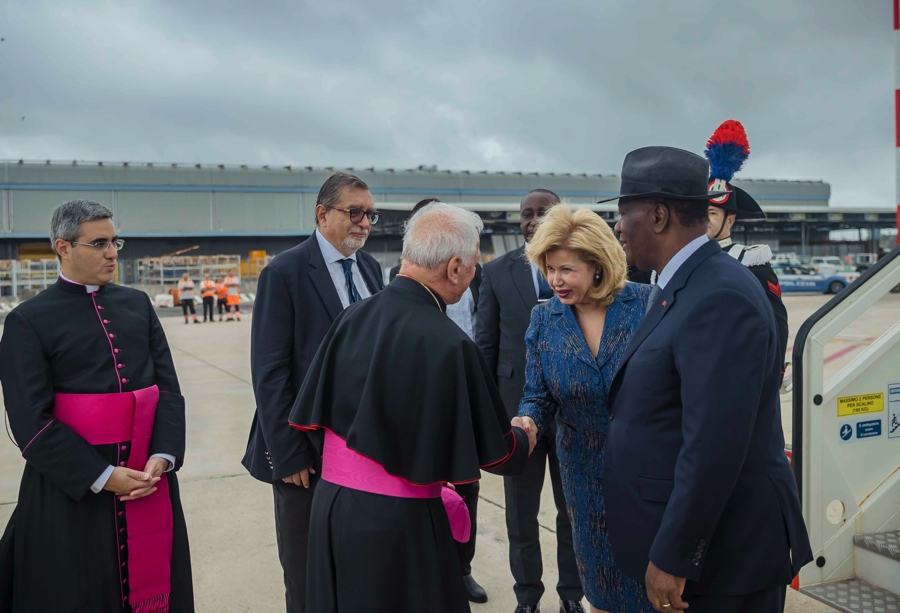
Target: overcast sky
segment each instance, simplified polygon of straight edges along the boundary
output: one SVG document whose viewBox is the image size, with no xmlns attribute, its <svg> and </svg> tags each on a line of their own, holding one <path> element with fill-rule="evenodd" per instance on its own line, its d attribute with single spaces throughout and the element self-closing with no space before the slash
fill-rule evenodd
<svg viewBox="0 0 900 613">
<path fill-rule="evenodd" d="M 752 154 L 740 178 L 823 180 L 833 185 L 832 205 L 894 204 L 893 35 L 890 0 L 828 0 L 538 1 L 320 0 L 316 2 L 247 0 L 117 2 L 6 0 L 0 7 L 0 158 L 377 167 L 408 168 L 428 163 L 447 169 L 619 173 L 625 152 L 643 145 L 668 144 L 702 153 L 707 137 L 724 119 L 739 119 L 749 132 Z"/>
</svg>

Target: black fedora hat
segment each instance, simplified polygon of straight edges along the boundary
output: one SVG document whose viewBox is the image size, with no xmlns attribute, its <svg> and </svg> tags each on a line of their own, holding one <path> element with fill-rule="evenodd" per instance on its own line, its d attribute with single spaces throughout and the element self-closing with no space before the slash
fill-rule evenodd
<svg viewBox="0 0 900 613">
<path fill-rule="evenodd" d="M 619 195 L 597 201 L 601 203 L 624 198 L 661 198 L 686 201 L 693 201 L 708 205 L 710 198 L 722 195 L 718 192 L 709 192 L 709 164 L 705 158 L 685 150 L 662 146 L 651 146 L 638 149 L 628 153 L 624 161 L 621 176 L 621 186 Z"/>
</svg>

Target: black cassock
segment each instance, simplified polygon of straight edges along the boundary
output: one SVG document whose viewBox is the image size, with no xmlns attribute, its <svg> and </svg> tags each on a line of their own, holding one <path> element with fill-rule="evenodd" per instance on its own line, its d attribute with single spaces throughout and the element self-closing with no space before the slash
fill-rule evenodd
<svg viewBox="0 0 900 613">
<path fill-rule="evenodd" d="M 90 488 L 107 467 L 116 462 L 116 445 L 90 445 L 66 425 L 52 418 L 55 393 L 90 394 L 120 393 L 158 386 L 160 393 L 149 454 L 162 453 L 176 457 L 176 471 L 183 461 L 185 444 L 185 409 L 167 340 L 146 293 L 113 285 L 102 286 L 93 296 L 83 286 L 61 281 L 18 307 L 6 317 L 0 348 L 0 377 L 9 424 L 26 461 L 16 507 L 0 543 L 0 612 L 33 613 L 40 611 L 118 612 L 131 610 L 124 607 L 114 518 L 116 498 L 110 491 L 92 492 Z M 188 538 L 175 473 L 170 470 L 168 477 L 174 522 L 170 613 L 194 611 Z"/>
<path fill-rule="evenodd" d="M 321 450 L 321 429 L 328 429 L 345 439 L 348 447 L 380 464 L 392 475 L 417 485 L 478 481 L 481 468 L 499 474 L 520 474 L 529 453 L 525 431 L 512 427 L 488 367 L 473 341 L 445 314 L 443 302 L 418 282 L 400 275 L 383 291 L 342 311 L 317 352 L 290 415 L 291 424 L 305 430 L 319 430 L 311 436 Z M 317 486 L 311 514 L 307 609 L 309 613 L 384 613 L 405 612 L 456 613 L 469 611 L 459 561 L 447 516 L 440 498 L 398 498 L 342 487 L 322 479 Z"/>
</svg>

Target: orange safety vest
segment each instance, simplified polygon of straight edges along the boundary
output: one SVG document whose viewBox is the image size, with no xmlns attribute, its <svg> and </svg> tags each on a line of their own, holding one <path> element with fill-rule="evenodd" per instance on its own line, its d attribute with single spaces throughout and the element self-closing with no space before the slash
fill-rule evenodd
<svg viewBox="0 0 900 613">
<path fill-rule="evenodd" d="M 212 297 L 215 295 L 215 282 L 211 280 L 202 280 L 202 290 L 201 294 L 203 298 Z"/>
<path fill-rule="evenodd" d="M 237 276 L 230 276 L 225 278 L 225 284 L 228 290 L 227 299 L 227 304 L 230 306 L 238 305 L 240 301 L 239 291 L 240 287 L 239 281 Z"/>
<path fill-rule="evenodd" d="M 178 285 L 181 300 L 194 300 L 194 284 L 192 280 L 185 281 L 183 280 L 179 280 Z"/>
<path fill-rule="evenodd" d="M 218 298 L 223 300 L 226 298 L 228 291 L 227 287 L 223 284 L 218 284 L 218 282 L 215 286 L 216 290 L 216 294 Z"/>
</svg>

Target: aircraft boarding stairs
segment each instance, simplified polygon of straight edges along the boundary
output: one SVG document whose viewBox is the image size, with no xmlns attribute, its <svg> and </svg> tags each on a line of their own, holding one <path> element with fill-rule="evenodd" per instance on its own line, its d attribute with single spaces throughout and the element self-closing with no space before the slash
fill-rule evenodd
<svg viewBox="0 0 900 613">
<path fill-rule="evenodd" d="M 802 569 L 797 581 L 800 591 L 846 613 L 900 612 L 900 409 L 900 302 L 892 313 L 891 322 L 877 339 L 841 370 L 825 381 L 824 345 L 900 283 L 900 250 L 898 246 L 811 316 L 798 331 L 793 350 L 793 422 L 792 459 L 815 560 Z"/>
</svg>

